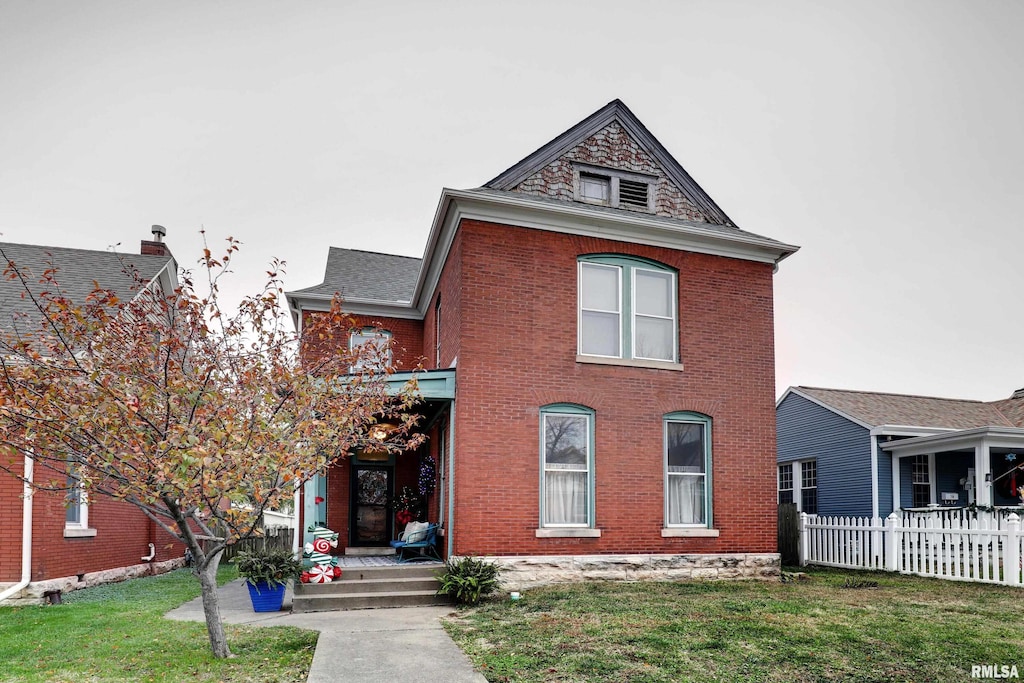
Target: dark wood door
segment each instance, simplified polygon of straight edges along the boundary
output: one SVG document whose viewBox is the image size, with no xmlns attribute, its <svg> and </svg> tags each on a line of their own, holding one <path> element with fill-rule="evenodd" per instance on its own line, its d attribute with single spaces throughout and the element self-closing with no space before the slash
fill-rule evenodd
<svg viewBox="0 0 1024 683">
<path fill-rule="evenodd" d="M 350 539 L 350 545 L 355 547 L 380 546 L 387 546 L 392 537 L 392 526 L 391 503 L 393 496 L 393 467 L 381 465 L 353 465 L 352 475 Z"/>
</svg>

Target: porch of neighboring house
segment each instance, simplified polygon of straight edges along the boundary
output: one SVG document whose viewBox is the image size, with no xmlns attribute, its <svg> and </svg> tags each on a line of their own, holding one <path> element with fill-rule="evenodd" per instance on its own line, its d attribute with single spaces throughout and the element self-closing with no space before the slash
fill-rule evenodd
<svg viewBox="0 0 1024 683">
<path fill-rule="evenodd" d="M 879 443 L 880 449 L 892 455 L 892 498 L 897 508 L 918 509 L 933 507 L 1012 507 L 1021 505 L 1020 487 L 1024 487 L 1024 428 L 985 427 Z"/>
<path fill-rule="evenodd" d="M 436 573 L 442 565 L 439 561 L 408 552 L 413 561 L 401 563 L 390 541 L 397 539 L 410 519 L 438 524 L 437 554 L 447 557 L 453 511 L 450 502 L 455 406 L 455 369 L 416 373 L 421 400 L 416 409 L 420 416 L 418 428 L 428 438 L 417 450 L 396 454 L 370 448 L 352 454 L 336 466 L 306 482 L 299 496 L 298 550 L 313 540 L 312 527 L 321 526 L 338 533 L 338 547 L 332 550 L 342 570 L 342 579 L 326 584 L 299 584 L 295 591 L 294 611 L 313 611 L 448 603 L 436 595 Z M 412 373 L 395 373 L 388 381 L 396 393 L 412 377 Z M 421 481 L 428 482 L 426 495 L 420 494 Z"/>
</svg>

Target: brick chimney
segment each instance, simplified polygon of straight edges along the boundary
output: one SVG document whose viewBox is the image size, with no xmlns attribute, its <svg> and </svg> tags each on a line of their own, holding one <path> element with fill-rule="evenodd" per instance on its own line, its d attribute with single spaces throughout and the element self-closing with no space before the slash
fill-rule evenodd
<svg viewBox="0 0 1024 683">
<path fill-rule="evenodd" d="M 140 254 L 145 255 L 170 256 L 170 251 L 167 247 L 162 238 L 166 235 L 166 230 L 163 226 L 157 225 L 153 225 L 151 230 L 153 235 L 153 240 L 142 240 Z"/>
</svg>

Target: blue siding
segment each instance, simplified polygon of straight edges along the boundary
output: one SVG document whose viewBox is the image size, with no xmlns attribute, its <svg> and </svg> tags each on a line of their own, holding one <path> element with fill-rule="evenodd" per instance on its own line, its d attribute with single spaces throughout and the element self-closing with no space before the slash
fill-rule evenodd
<svg viewBox="0 0 1024 683">
<path fill-rule="evenodd" d="M 973 453 L 946 452 L 936 454 L 936 463 L 937 503 L 942 504 L 942 492 L 956 492 L 959 498 L 958 505 L 968 505 L 968 495 L 960 483 L 961 479 L 967 477 L 967 469 L 974 466 L 974 457 Z"/>
<path fill-rule="evenodd" d="M 893 512 L 892 489 L 892 456 L 878 448 L 878 476 L 879 498 L 879 516 L 884 518 Z"/>
<path fill-rule="evenodd" d="M 905 457 L 900 459 L 900 508 L 909 508 L 913 507 L 913 490 L 912 483 L 913 457 Z"/>
<path fill-rule="evenodd" d="M 809 459 L 817 459 L 818 493 L 818 513 L 824 515 L 871 516 L 870 431 L 792 392 L 777 408 L 777 461 L 781 463 Z"/>
</svg>

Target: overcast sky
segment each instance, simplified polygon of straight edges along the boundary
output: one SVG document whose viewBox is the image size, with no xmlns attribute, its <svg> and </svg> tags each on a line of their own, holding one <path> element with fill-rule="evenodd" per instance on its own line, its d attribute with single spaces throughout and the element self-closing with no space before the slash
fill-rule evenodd
<svg viewBox="0 0 1024 683">
<path fill-rule="evenodd" d="M 170 246 L 184 266 L 195 264 L 200 226 L 218 243 L 229 234 L 244 241 L 232 295 L 253 289 L 271 255 L 287 260 L 289 290 L 320 283 L 329 245 L 421 256 L 442 187 L 477 187 L 614 98 L 621 98 L 740 227 L 803 247 L 775 275 L 777 392 L 796 384 L 994 400 L 1024 385 L 1022 182 L 1024 178 L 1024 2 L 709 2 L 258 2 L 59 2 L 0 0 L 0 240 L 135 252 L 153 222 L 167 226 Z"/>
</svg>

